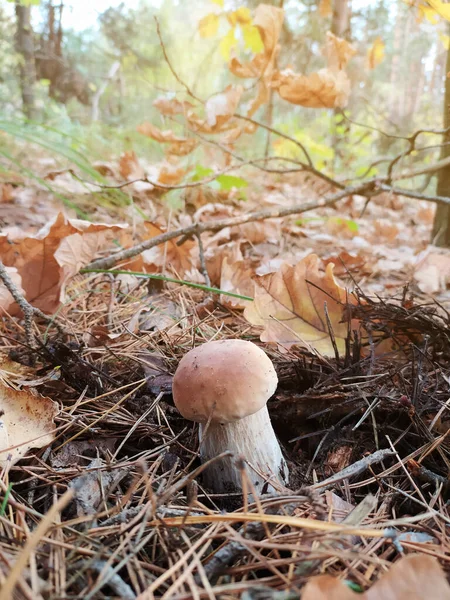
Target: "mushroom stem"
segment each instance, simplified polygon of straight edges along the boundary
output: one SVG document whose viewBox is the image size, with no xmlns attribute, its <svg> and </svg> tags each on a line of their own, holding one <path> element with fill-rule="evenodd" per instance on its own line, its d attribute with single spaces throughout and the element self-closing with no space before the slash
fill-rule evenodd
<svg viewBox="0 0 450 600">
<path fill-rule="evenodd" d="M 203 463 L 227 450 L 232 452 L 232 456 L 226 457 L 220 461 L 216 461 L 204 471 L 204 484 L 217 493 L 228 493 L 242 490 L 241 472 L 236 464 L 236 459 L 243 457 L 248 464 L 247 473 L 259 493 L 263 489 L 264 482 L 277 480 L 285 486 L 288 482 L 289 475 L 287 465 L 274 432 L 266 406 L 251 415 L 230 423 L 210 422 L 204 435 L 205 424 L 200 424 L 200 455 Z M 267 491 L 274 491 L 273 486 L 269 485 Z"/>
</svg>

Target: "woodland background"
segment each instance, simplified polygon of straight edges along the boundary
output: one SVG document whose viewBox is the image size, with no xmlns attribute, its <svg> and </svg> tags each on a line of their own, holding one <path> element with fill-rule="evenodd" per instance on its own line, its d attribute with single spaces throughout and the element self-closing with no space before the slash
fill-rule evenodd
<svg viewBox="0 0 450 600">
<path fill-rule="evenodd" d="M 34 0 L 0 1 L 0 597 L 43 600 L 75 598 L 297 600 L 447 599 L 449 566 L 450 379 L 450 3 L 440 0 L 288 0 L 264 4 L 251 0 L 89 2 Z M 259 344 L 274 362 L 280 385 L 267 407 L 290 469 L 289 489 L 272 479 L 276 493 L 248 496 L 246 462 L 240 461 L 243 489 L 224 495 L 203 485 L 197 425 L 183 419 L 171 402 L 172 377 L 182 357 L 192 348 L 213 339 L 247 339 Z"/>
</svg>

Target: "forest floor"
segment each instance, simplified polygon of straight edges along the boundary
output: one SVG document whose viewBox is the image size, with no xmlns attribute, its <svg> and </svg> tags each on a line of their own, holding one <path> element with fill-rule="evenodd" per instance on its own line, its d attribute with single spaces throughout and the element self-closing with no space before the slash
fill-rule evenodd
<svg viewBox="0 0 450 600">
<path fill-rule="evenodd" d="M 34 319 L 35 348 L 31 348 L 18 308 L 9 301 L 2 322 L 1 375 L 6 407 L 11 387 L 27 404 L 26 432 L 9 422 L 9 457 L 1 461 L 0 569 L 4 599 L 15 588 L 15 598 L 51 599 L 162 598 L 184 600 L 204 598 L 380 600 L 384 598 L 449 598 L 443 571 L 449 571 L 449 385 L 450 367 L 449 306 L 450 252 L 429 246 L 434 210 L 429 203 L 381 194 L 369 200 L 356 196 L 297 215 L 254 221 L 202 234 L 202 250 L 194 236 L 180 245 L 171 240 L 120 263 L 119 269 L 154 274 L 163 279 L 147 279 L 124 273 L 79 272 L 93 261 L 170 230 L 268 208 L 277 211 L 291 205 L 317 201 L 334 190 L 300 173 L 287 176 L 250 175 L 245 200 L 234 190 L 223 192 L 203 185 L 186 190 L 184 211 L 169 208 L 162 192 L 140 181 L 121 189 L 129 205 L 53 164 L 29 160 L 40 181 L 4 170 L 0 180 L 0 251 L 3 262 L 18 272 L 27 300 L 53 316 L 50 322 Z M 252 501 L 239 494 L 215 494 L 201 485 L 197 426 L 183 419 L 173 405 L 170 383 L 180 358 L 191 348 L 210 339 L 249 339 L 262 346 L 276 366 L 280 384 L 268 408 L 291 471 L 290 486 Z M 356 292 L 348 306 L 348 337 L 336 351 L 322 353 L 315 345 L 269 338 L 269 331 L 252 323 L 243 313 L 255 294 L 255 277 L 269 277 L 305 262 L 312 253 L 318 256 L 316 276 L 329 283 L 326 267 L 331 261 L 341 284 Z M 96 166 L 111 186 L 140 165 L 135 156 Z M 79 224 L 75 206 L 100 225 Z M 199 284 L 195 289 L 163 277 Z M 34 442 L 19 452 L 32 430 Z"/>
</svg>

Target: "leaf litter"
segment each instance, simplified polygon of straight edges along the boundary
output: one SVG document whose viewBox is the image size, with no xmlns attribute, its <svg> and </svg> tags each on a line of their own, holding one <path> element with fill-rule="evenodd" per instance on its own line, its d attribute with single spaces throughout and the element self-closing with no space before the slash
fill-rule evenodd
<svg viewBox="0 0 450 600">
<path fill-rule="evenodd" d="M 132 150 L 115 159 L 91 165 L 106 184 L 126 191 L 100 195 L 98 185 L 57 164 L 36 161 L 40 181 L 21 178 L 1 185 L 1 259 L 26 298 L 65 326 L 62 333 L 36 319 L 37 348 L 27 348 L 23 317 L 4 288 L 0 295 L 3 317 L 0 410 L 1 509 L 0 572 L 3 581 L 41 523 L 47 524 L 18 586 L 26 597 L 63 597 L 196 598 L 289 599 L 309 598 L 417 600 L 448 597 L 448 483 L 449 305 L 446 254 L 428 246 L 433 212 L 427 203 L 381 194 L 371 200 L 355 195 L 333 207 L 318 206 L 306 214 L 232 225 L 201 234 L 202 249 L 195 235 L 167 240 L 123 261 L 109 272 L 82 272 L 93 260 L 153 239 L 167 231 L 260 210 L 261 199 L 275 210 L 335 192 L 329 184 L 303 173 L 255 176 L 244 168 L 229 174 L 210 147 L 204 165 L 185 167 L 181 159 L 198 149 L 198 134 L 218 135 L 227 148 L 255 129 L 255 124 L 235 117 L 241 101 L 252 85 L 233 85 L 212 96 L 204 107 L 174 98 L 159 97 L 153 104 L 163 115 L 185 119 L 185 135 L 144 122 L 137 130 L 163 146 L 165 159 L 151 165 Z M 171 400 L 171 380 L 179 360 L 190 348 L 211 339 L 246 338 L 261 344 L 276 365 L 280 383 L 268 409 L 292 471 L 291 489 L 264 495 L 254 504 L 236 494 L 218 495 L 203 487 L 198 456 L 198 436 L 195 427 L 181 418 Z M 326 67 L 312 74 L 277 69 L 277 56 L 284 11 L 271 5 L 259 5 L 251 22 L 245 12 L 226 13 L 230 24 L 257 29 L 245 33 L 257 50 L 252 60 L 243 63 L 228 50 L 230 73 L 256 83 L 244 114 L 248 120 L 274 91 L 290 103 L 333 108 L 346 105 L 350 89 L 346 68 L 355 50 L 345 41 L 328 34 L 324 51 Z M 184 188 L 176 209 L 161 197 L 172 186 Z M 201 35 L 216 35 L 217 14 L 201 22 Z M 383 57 L 380 43 L 368 58 L 373 69 Z M 91 221 L 75 218 L 88 205 Z M 330 3 L 320 2 L 322 12 L 330 11 Z M 55 583 L 55 594 L 44 582 Z"/>
<path fill-rule="evenodd" d="M 153 221 L 138 221 L 132 231 L 114 223 L 92 225 L 60 216 L 41 233 L 35 233 L 3 245 L 2 257 L 25 281 L 24 293 L 63 320 L 73 339 L 49 337 L 37 353 L 33 391 L 8 389 L 4 398 L 26 399 L 33 408 L 18 429 L 13 412 L 4 411 L 0 433 L 3 446 L 16 447 L 6 465 L 13 485 L 9 499 L 19 503 L 30 475 L 35 482 L 33 506 L 42 513 L 46 511 L 47 493 L 59 480 L 78 491 L 61 530 L 47 537 L 52 560 L 66 556 L 64 568 L 68 576 L 78 571 L 82 556 L 85 570 L 100 556 L 117 564 L 120 544 L 132 544 L 144 570 L 142 592 L 149 587 L 158 595 L 190 596 L 182 575 L 203 564 L 214 593 L 254 598 L 245 577 L 251 572 L 270 599 L 288 589 L 293 598 L 305 597 L 352 598 L 426 598 L 426 582 L 433 576 L 435 597 L 447 593 L 445 578 L 432 555 L 442 558 L 449 550 L 431 508 L 418 510 L 419 491 L 430 499 L 445 479 L 448 383 L 445 374 L 450 348 L 447 338 L 448 319 L 439 306 L 430 305 L 415 278 L 422 265 L 428 228 L 420 226 L 408 253 L 401 245 L 409 225 L 424 206 L 404 200 L 398 208 L 370 204 L 364 217 L 357 217 L 358 198 L 341 213 L 333 209 L 317 209 L 298 225 L 293 217 L 244 225 L 202 235 L 208 276 L 213 287 L 254 298 L 253 302 L 215 294 L 210 304 L 204 304 L 206 292 L 170 283 L 145 283 L 133 274 L 129 282 L 100 273 L 79 274 L 81 268 L 110 248 L 115 239 L 127 247 L 195 219 L 206 221 L 240 214 L 234 203 L 200 207 L 194 217 L 159 214 Z M 197 443 L 191 427 L 178 414 L 170 400 L 170 381 L 179 359 L 191 346 L 212 338 L 250 336 L 261 340 L 277 366 L 281 384 L 269 406 L 274 425 L 293 468 L 296 493 L 290 492 L 281 513 L 276 496 L 263 497 L 263 506 L 252 505 L 239 517 L 239 499 L 221 499 L 200 486 L 194 494 L 190 489 Z M 180 244 L 173 240 L 119 266 L 147 274 L 206 283 L 197 244 L 193 238 Z M 364 455 L 385 446 L 386 433 L 403 459 L 390 458 L 346 480 L 346 492 L 338 480 L 331 491 L 312 491 L 315 483 L 351 467 Z M 340 503 L 371 491 L 376 497 L 374 510 L 363 518 L 358 535 L 337 535 L 333 527 L 339 520 Z M 278 514 L 281 521 L 255 537 L 215 519 L 222 509 L 245 524 L 254 514 Z M 27 352 L 13 340 L 21 340 L 20 321 L 5 321 L 7 341 L 3 351 L 25 363 Z M 301 182 L 286 181 L 281 196 L 278 185 L 267 185 L 268 204 L 284 203 L 286 194 L 315 193 Z M 238 539 L 241 549 L 218 568 L 211 558 Z M 120 159 L 122 176 L 131 177 L 138 158 L 132 155 Z M 45 296 L 33 290 L 43 288 L 37 272 L 53 278 Z M 164 517 L 185 518 L 184 527 L 164 525 Z M 294 526 L 288 515 L 310 522 L 312 529 Z M 419 462 L 407 478 L 407 459 L 412 453 Z M 435 290 L 443 307 L 447 303 L 445 283 Z M 382 229 L 394 213 L 399 231 L 391 231 Z M 3 385 L 17 386 L 18 377 L 8 370 Z M 167 535 L 177 537 L 182 554 L 167 545 Z M 402 288 L 409 282 L 418 299 L 412 301 Z M 358 222 L 358 230 L 349 235 L 345 219 Z M 377 262 L 390 259 L 394 266 L 376 269 Z M 66 539 L 71 555 L 62 550 L 57 539 Z M 252 190 L 246 210 L 259 200 Z M 30 259 L 50 269 L 30 268 Z M 427 359 L 417 364 L 418 351 L 426 352 Z M 196 514 L 197 524 L 189 524 L 188 514 Z M 356 595 L 347 582 L 357 588 L 368 591 Z M 442 519 L 448 518 L 445 506 L 440 506 Z M 18 551 L 12 546 L 9 551 L 10 561 Z M 423 548 L 418 565 L 414 553 Z M 82 590 L 75 578 L 72 590 Z M 64 430 L 54 443 L 55 431 Z M 152 558 L 144 549 L 154 547 Z M 372 295 L 383 290 L 385 298 Z M 45 494 L 37 496 L 38 484 Z"/>
</svg>

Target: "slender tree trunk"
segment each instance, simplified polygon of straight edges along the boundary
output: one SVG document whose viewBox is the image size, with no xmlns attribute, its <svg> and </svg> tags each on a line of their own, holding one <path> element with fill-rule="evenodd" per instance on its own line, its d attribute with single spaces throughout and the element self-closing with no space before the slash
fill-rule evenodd
<svg viewBox="0 0 450 600">
<path fill-rule="evenodd" d="M 15 8 L 17 28 L 16 39 L 16 47 L 18 52 L 21 56 L 20 69 L 20 80 L 23 110 L 28 119 L 34 119 L 36 115 L 35 108 L 34 86 L 35 82 L 35 65 L 33 32 L 31 26 L 31 6 L 25 6 L 16 1 Z"/>
<path fill-rule="evenodd" d="M 444 247 L 450 247 L 450 206 L 446 205 L 438 205 L 435 216 L 432 235 L 432 240 L 436 245 Z M 450 79 L 447 74 L 450 72 L 450 47 L 447 52 L 447 58 L 445 72 L 445 89 L 443 119 L 444 125 L 444 129 L 450 128 Z M 450 168 L 448 167 L 438 171 L 437 195 L 450 198 Z M 443 136 L 442 140 L 444 144 L 441 149 L 441 160 L 450 157 L 450 132 Z"/>
<path fill-rule="evenodd" d="M 351 11 L 350 4 L 350 0 L 335 0 L 333 4 L 333 9 L 331 27 L 331 32 L 338 37 L 343 38 L 349 41 L 351 36 L 350 27 L 350 15 Z M 341 109 L 334 109 L 333 113 L 332 130 L 332 139 L 331 141 L 334 152 L 333 165 L 333 171 L 342 153 L 341 146 L 345 141 L 349 133 L 350 124 L 342 117 Z M 337 134 L 337 128 L 346 130 L 340 135 Z"/>
</svg>

